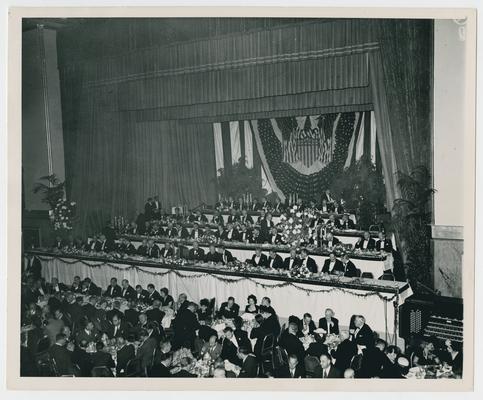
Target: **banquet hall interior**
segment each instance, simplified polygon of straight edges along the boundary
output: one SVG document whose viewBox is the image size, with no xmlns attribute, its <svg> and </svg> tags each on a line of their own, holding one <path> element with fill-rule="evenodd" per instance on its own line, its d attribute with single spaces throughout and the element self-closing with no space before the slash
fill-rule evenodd
<svg viewBox="0 0 483 400">
<path fill-rule="evenodd" d="M 20 376 L 94 377 L 325 378 L 457 379 L 463 377 L 463 176 L 464 144 L 461 133 L 467 101 L 461 83 L 465 78 L 464 58 L 467 50 L 463 24 L 457 20 L 313 18 L 25 18 L 22 27 L 22 256 Z"/>
</svg>

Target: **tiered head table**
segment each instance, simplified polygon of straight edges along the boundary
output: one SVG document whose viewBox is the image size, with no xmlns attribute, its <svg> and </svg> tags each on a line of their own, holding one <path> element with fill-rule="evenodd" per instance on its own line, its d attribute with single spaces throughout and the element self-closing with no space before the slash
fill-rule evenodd
<svg viewBox="0 0 483 400">
<path fill-rule="evenodd" d="M 352 261 L 361 272 L 372 273 L 373 277 L 377 279 L 387 270 L 392 269 L 392 258 L 384 254 L 377 252 L 359 252 L 350 254 Z M 223 245 L 231 252 L 234 257 L 243 262 L 248 259 L 252 258 L 256 248 L 261 248 L 263 253 L 267 254 L 273 248 L 283 258 L 289 257 L 290 253 L 290 246 L 263 244 L 256 244 L 237 242 L 223 242 Z M 175 242 L 180 245 L 191 247 L 194 241 L 190 240 L 177 240 L 160 237 L 155 238 L 146 236 L 120 235 L 130 240 L 133 245 L 137 248 L 141 245 L 143 239 L 152 239 L 156 242 L 162 244 L 169 242 Z M 309 252 L 311 257 L 315 260 L 320 269 L 326 260 L 329 258 L 329 250 L 316 249 Z M 200 242 L 200 247 L 204 249 L 206 253 L 209 249 L 209 245 L 205 243 Z"/>
<path fill-rule="evenodd" d="M 410 286 L 404 282 L 378 281 L 368 279 L 336 277 L 331 276 L 315 278 L 291 278 L 281 273 L 269 273 L 264 270 L 239 271 L 223 266 L 208 264 L 187 265 L 147 260 L 139 257 L 135 258 L 116 259 L 100 255 L 66 254 L 43 251 L 28 251 L 40 259 L 42 266 L 42 276 L 48 281 L 55 277 L 68 286 L 76 275 L 82 278 L 90 277 L 95 284 L 105 289 L 109 284 L 111 278 L 115 277 L 120 281 L 127 278 L 132 286 L 139 284 L 146 288 L 149 283 L 153 283 L 158 290 L 163 287 L 167 287 L 175 298 L 181 293 L 186 293 L 189 299 L 198 303 L 203 298 L 216 298 L 218 306 L 230 296 L 234 296 L 241 309 L 245 306 L 248 295 L 253 294 L 259 299 L 265 296 L 269 296 L 277 313 L 283 320 L 293 314 L 301 317 L 305 312 L 310 312 L 315 320 L 324 315 L 324 310 L 328 307 L 333 309 L 342 326 L 348 326 L 352 314 L 364 315 L 369 325 L 383 337 L 391 341 L 396 341 L 398 323 L 397 310 L 412 293 Z"/>
</svg>

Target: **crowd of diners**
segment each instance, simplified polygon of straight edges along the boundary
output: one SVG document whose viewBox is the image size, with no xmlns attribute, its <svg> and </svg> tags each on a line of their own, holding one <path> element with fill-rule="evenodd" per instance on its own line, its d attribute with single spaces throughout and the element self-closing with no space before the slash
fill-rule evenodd
<svg viewBox="0 0 483 400">
<path fill-rule="evenodd" d="M 462 353 L 460 343 L 419 337 L 402 349 L 379 338 L 362 315 L 353 315 L 350 321 L 338 321 L 332 309 L 321 306 L 321 315 L 313 316 L 302 311 L 300 316 L 293 315 L 281 326 L 275 305 L 266 296 L 260 301 L 253 295 L 247 295 L 246 305 L 236 304 L 243 299 L 228 298 L 215 308 L 213 300 L 203 299 L 196 303 L 187 298 L 186 294 L 180 293 L 175 300 L 167 288 L 156 288 L 154 284 L 132 286 L 126 279 L 119 282 L 113 277 L 108 288 L 100 288 L 90 279 L 77 276 L 70 282 L 60 282 L 55 278 L 46 283 L 41 277 L 26 273 L 22 287 L 21 376 L 91 376 L 194 377 L 188 367 L 197 359 L 207 360 L 210 366 L 209 376 L 220 378 L 252 378 L 259 377 L 292 378 L 404 378 L 411 366 L 428 366 L 451 365 L 455 374 L 462 374 Z M 244 330 L 243 313 L 253 313 L 255 322 L 250 330 Z M 214 323 L 222 320 L 231 321 L 220 334 L 214 328 Z M 189 351 L 190 355 L 174 365 L 175 354 L 181 350 Z M 314 340 L 307 348 L 303 345 L 304 338 L 311 335 Z M 339 339 L 335 347 L 325 340 L 335 335 Z M 173 318 L 168 326 L 162 322 L 168 313 Z M 233 370 L 226 365 L 237 366 Z"/>
</svg>

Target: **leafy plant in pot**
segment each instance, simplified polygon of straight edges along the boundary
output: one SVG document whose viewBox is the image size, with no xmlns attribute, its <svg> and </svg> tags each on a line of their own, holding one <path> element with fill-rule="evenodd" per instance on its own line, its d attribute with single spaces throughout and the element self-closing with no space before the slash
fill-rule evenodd
<svg viewBox="0 0 483 400">
<path fill-rule="evenodd" d="M 395 199 L 392 211 L 392 222 L 398 237 L 403 261 L 407 269 L 407 275 L 415 290 L 419 290 L 432 287 L 432 276 L 433 258 L 431 250 L 431 224 L 432 220 L 431 201 L 435 191 L 431 186 L 431 175 L 427 167 L 419 166 L 408 174 L 399 171 L 397 183 L 401 193 L 401 198 Z"/>
</svg>

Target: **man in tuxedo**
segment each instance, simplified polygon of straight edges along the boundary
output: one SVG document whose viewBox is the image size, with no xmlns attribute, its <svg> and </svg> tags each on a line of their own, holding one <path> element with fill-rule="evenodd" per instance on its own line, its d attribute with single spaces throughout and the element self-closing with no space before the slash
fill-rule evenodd
<svg viewBox="0 0 483 400">
<path fill-rule="evenodd" d="M 136 358 L 141 361 L 141 367 L 143 371 L 147 371 L 147 369 L 151 367 L 153 362 L 155 350 L 157 349 L 158 343 L 156 339 L 150 335 L 147 329 L 140 329 L 139 334 L 140 344 L 137 351 Z"/>
<path fill-rule="evenodd" d="M 350 337 L 349 332 L 346 330 L 340 332 L 340 337 L 341 341 L 336 349 L 332 350 L 331 355 L 336 360 L 334 366 L 340 371 L 344 371 L 350 367 L 352 359 L 357 353 L 357 345 L 352 341 L 350 341 Z"/>
<path fill-rule="evenodd" d="M 249 242 L 250 238 L 250 234 L 248 230 L 247 231 L 247 226 L 242 224 L 238 233 L 236 240 L 241 242 L 245 243 Z"/>
<path fill-rule="evenodd" d="M 239 305 L 235 303 L 235 301 L 234 297 L 230 296 L 227 300 L 227 302 L 223 302 L 221 305 L 218 313 L 220 318 L 232 319 L 239 315 L 239 311 L 240 309 Z"/>
<path fill-rule="evenodd" d="M 174 227 L 172 222 L 169 222 L 165 232 L 165 236 L 169 238 L 176 238 L 178 234 L 178 232 L 176 228 Z"/>
<path fill-rule="evenodd" d="M 272 206 L 270 202 L 265 198 L 267 197 L 262 197 L 261 202 L 261 209 L 263 209 L 267 211 L 272 208 Z"/>
<path fill-rule="evenodd" d="M 57 372 L 61 375 L 72 375 L 74 371 L 72 361 L 72 353 L 66 347 L 66 343 L 67 343 L 65 335 L 62 333 L 56 334 L 54 345 L 50 347 L 49 352 L 51 358 L 55 361 Z"/>
<path fill-rule="evenodd" d="M 152 198 L 148 198 L 145 204 L 144 211 L 144 215 L 147 221 L 153 219 L 153 203 Z"/>
<path fill-rule="evenodd" d="M 133 343 L 135 338 L 131 335 L 128 335 L 126 339 L 122 337 L 118 337 L 117 341 L 118 345 L 117 354 L 116 360 L 117 360 L 116 366 L 117 376 L 121 375 L 125 372 L 128 362 L 135 359 L 135 348 Z"/>
<path fill-rule="evenodd" d="M 280 368 L 274 373 L 277 378 L 305 378 L 305 371 L 302 362 L 299 362 L 298 357 L 294 354 L 290 354 L 288 357 L 288 363 Z"/>
<path fill-rule="evenodd" d="M 168 242 L 166 242 L 163 247 L 160 251 L 160 255 L 158 255 L 162 258 L 165 258 L 172 257 L 174 253 L 174 252 L 172 248 Z"/>
<path fill-rule="evenodd" d="M 327 227 L 330 227 L 334 229 L 340 229 L 340 224 L 339 220 L 334 214 L 330 214 L 329 217 L 329 218 L 326 224 Z"/>
<path fill-rule="evenodd" d="M 305 350 L 303 345 L 299 338 L 299 334 L 298 317 L 296 321 L 289 322 L 288 328 L 283 331 L 280 337 L 278 342 L 280 346 L 286 350 L 287 354 L 292 354 L 296 356 L 301 363 L 304 360 Z"/>
<path fill-rule="evenodd" d="M 246 209 L 244 209 L 241 211 L 241 215 L 239 219 L 242 224 L 246 224 L 253 225 L 254 223 L 253 218 L 249 215 L 248 214 Z"/>
<path fill-rule="evenodd" d="M 286 258 L 285 257 L 283 269 L 287 270 L 291 270 L 299 266 L 301 262 L 300 258 L 297 256 L 296 249 L 291 249 L 290 252 L 290 256 Z"/>
<path fill-rule="evenodd" d="M 125 311 L 124 313 L 126 322 L 131 324 L 132 328 L 133 327 L 138 323 L 139 313 L 136 309 L 136 299 L 132 298 L 128 300 L 128 307 Z"/>
<path fill-rule="evenodd" d="M 322 354 L 320 357 L 320 366 L 317 367 L 314 372 L 314 378 L 321 378 L 325 379 L 338 378 L 342 378 L 342 372 L 338 370 L 334 365 L 333 367 L 331 358 L 329 354 Z"/>
<path fill-rule="evenodd" d="M 125 323 L 123 323 L 121 318 L 117 314 L 113 316 L 111 320 L 112 324 L 107 332 L 109 339 L 121 337 L 125 338 L 127 336 L 128 332 L 128 328 Z"/>
<path fill-rule="evenodd" d="M 119 296 L 127 300 L 130 300 L 134 298 L 135 296 L 135 292 L 134 288 L 130 285 L 128 280 L 127 279 L 123 279 L 121 283 L 121 292 Z"/>
<path fill-rule="evenodd" d="M 188 257 L 189 260 L 199 261 L 203 261 L 205 256 L 204 250 L 203 249 L 199 247 L 198 241 L 194 241 L 193 243 L 193 247 L 189 250 Z"/>
<path fill-rule="evenodd" d="M 152 308 L 146 311 L 146 314 L 148 321 L 152 321 L 157 323 L 159 327 L 160 326 L 165 315 L 165 312 L 161 311 L 160 306 L 161 308 L 161 301 L 157 299 L 153 301 Z"/>
<path fill-rule="evenodd" d="M 224 335 L 222 339 L 221 357 L 223 360 L 227 360 L 232 363 L 237 365 L 241 364 L 240 360 L 237 356 L 238 350 L 240 345 L 235 336 L 231 327 L 226 327 L 223 331 Z"/>
<path fill-rule="evenodd" d="M 187 306 L 181 310 L 179 310 L 176 317 L 173 322 L 174 331 L 173 348 L 178 349 L 181 347 L 186 347 L 192 350 L 193 348 L 194 342 L 196 335 L 196 330 L 198 330 L 200 326 L 198 321 L 196 317 L 195 310 L 196 306 L 193 302 L 188 302 Z"/>
<path fill-rule="evenodd" d="M 218 211 L 217 210 L 214 214 L 212 221 L 212 223 L 217 225 L 220 226 L 224 226 L 224 219 L 220 212 Z"/>
<path fill-rule="evenodd" d="M 239 217 L 235 209 L 233 208 L 231 208 L 230 211 L 230 215 L 228 217 L 228 222 L 229 224 L 233 224 L 239 220 Z"/>
<path fill-rule="evenodd" d="M 254 198 L 252 204 L 250 206 L 250 210 L 253 211 L 259 211 L 261 210 L 261 206 L 257 198 Z"/>
<path fill-rule="evenodd" d="M 99 240 L 96 245 L 95 251 L 108 253 L 117 250 L 117 246 L 114 240 L 110 239 L 108 240 L 104 234 L 102 234 L 99 239 Z"/>
<path fill-rule="evenodd" d="M 190 234 L 191 239 L 198 240 L 202 237 L 204 233 L 202 229 L 199 228 L 199 223 L 195 222 L 194 224 L 194 228 L 192 230 Z"/>
<path fill-rule="evenodd" d="M 156 364 L 149 368 L 148 375 L 149 377 L 166 378 L 173 377 L 170 371 L 172 367 L 173 354 L 169 353 L 163 353 L 160 357 L 160 363 Z"/>
<path fill-rule="evenodd" d="M 121 305 L 120 301 L 116 300 L 112 302 L 112 309 L 107 311 L 105 315 L 107 320 L 107 321 L 112 322 L 112 318 L 116 315 L 119 319 L 123 320 L 124 318 L 124 313 L 120 310 L 121 306 Z"/>
<path fill-rule="evenodd" d="M 332 233 L 328 232 L 326 236 L 326 239 L 322 242 L 324 246 L 328 247 L 330 249 L 339 244 L 340 244 L 340 240 L 334 237 Z"/>
<path fill-rule="evenodd" d="M 54 277 L 53 277 L 50 282 L 47 286 L 47 290 L 48 294 L 53 295 L 57 293 L 60 293 L 65 291 L 68 290 L 68 287 L 62 283 L 59 283 L 58 278 Z"/>
<path fill-rule="evenodd" d="M 238 350 L 238 356 L 242 362 L 241 369 L 240 374 L 239 372 L 238 378 L 256 378 L 258 375 L 258 363 L 256 358 L 254 354 L 250 353 L 248 349 L 241 347 Z"/>
<path fill-rule="evenodd" d="M 208 262 L 215 263 L 220 263 L 222 262 L 222 258 L 220 253 L 216 251 L 215 245 L 211 244 L 209 247 L 209 251 L 208 252 L 205 256 L 204 261 L 210 263 Z"/>
<path fill-rule="evenodd" d="M 323 196 L 323 200 L 325 200 L 327 204 L 332 204 L 336 201 L 335 200 L 332 195 L 330 189 L 326 189 L 324 194 Z"/>
<path fill-rule="evenodd" d="M 151 209 L 152 209 L 153 218 L 158 219 L 161 217 L 161 206 L 158 195 L 157 195 L 153 197 Z"/>
<path fill-rule="evenodd" d="M 121 238 L 121 241 L 118 247 L 118 250 L 122 253 L 128 255 L 133 255 L 137 253 L 136 249 L 132 243 L 128 240 L 125 238 Z"/>
<path fill-rule="evenodd" d="M 270 230 L 270 232 L 266 239 L 267 239 L 268 243 L 273 245 L 277 245 L 282 243 L 282 237 L 278 232 L 276 227 L 272 227 Z"/>
<path fill-rule="evenodd" d="M 121 297 L 122 290 L 120 286 L 119 286 L 117 282 L 117 278 L 113 277 L 110 281 L 110 285 L 107 288 L 103 294 L 104 297 L 108 297 L 112 298 Z"/>
<path fill-rule="evenodd" d="M 317 273 L 318 271 L 318 267 L 316 262 L 313 258 L 309 256 L 308 251 L 305 247 L 301 251 L 301 264 L 300 264 L 302 268 L 306 267 L 309 271 L 313 273 Z"/>
<path fill-rule="evenodd" d="M 147 240 L 148 239 L 143 239 L 141 245 L 139 246 L 137 250 L 137 254 L 141 256 L 147 256 L 148 249 Z"/>
<path fill-rule="evenodd" d="M 263 243 L 263 238 L 261 234 L 259 229 L 256 227 L 255 227 L 249 237 L 249 243 L 255 244 L 258 243 Z"/>
<path fill-rule="evenodd" d="M 260 224 L 260 233 L 263 239 L 267 240 L 269 236 L 271 231 L 275 226 L 272 215 L 271 213 L 267 213 L 265 217 L 266 218 L 261 219 Z"/>
<path fill-rule="evenodd" d="M 386 234 L 383 232 L 379 232 L 378 236 L 378 240 L 375 247 L 376 251 L 383 251 L 387 253 L 392 253 L 393 249 L 392 241 L 390 239 L 386 238 Z"/>
<path fill-rule="evenodd" d="M 341 261 L 337 259 L 334 252 L 329 253 L 329 258 L 324 261 L 324 264 L 322 269 L 322 273 L 327 274 L 340 275 L 344 273 L 343 265 Z"/>
<path fill-rule="evenodd" d="M 225 265 L 228 263 L 233 262 L 234 260 L 234 258 L 231 252 L 225 249 L 227 248 L 223 245 L 219 244 L 217 247 L 217 251 L 220 255 L 221 262 Z"/>
<path fill-rule="evenodd" d="M 343 271 L 342 269 L 343 276 L 352 278 L 353 277 L 357 277 L 358 273 L 358 270 L 354 263 L 350 260 L 349 256 L 347 253 L 342 256 Z"/>
<path fill-rule="evenodd" d="M 176 226 L 177 233 L 176 238 L 179 239 L 184 240 L 189 238 L 190 236 L 188 230 L 179 223 Z"/>
<path fill-rule="evenodd" d="M 147 299 L 148 299 L 149 293 L 147 290 L 143 289 L 141 285 L 137 284 L 135 289 L 136 291 L 134 299 L 136 302 L 145 303 L 146 303 Z"/>
<path fill-rule="evenodd" d="M 252 351 L 252 345 L 250 340 L 248 336 L 248 332 L 246 330 L 242 329 L 243 327 L 243 319 L 239 316 L 235 316 L 234 321 L 235 330 L 233 332 L 234 335 L 238 344 L 239 344 L 239 347 L 245 347 L 251 351 Z"/>
<path fill-rule="evenodd" d="M 154 284 L 150 283 L 149 285 L 148 283 L 147 290 L 148 294 L 145 300 L 146 303 L 152 305 L 155 300 L 160 300 L 161 298 L 160 294 L 159 293 L 155 288 Z"/>
<path fill-rule="evenodd" d="M 85 278 L 83 282 L 82 283 L 82 287 L 81 294 L 86 295 L 93 295 L 100 294 L 100 288 L 99 288 L 92 282 L 90 278 Z"/>
<path fill-rule="evenodd" d="M 374 334 L 372 330 L 365 322 L 365 317 L 359 315 L 354 318 L 355 329 L 351 339 L 359 346 L 362 346 L 366 348 L 372 347 L 374 343 Z"/>
<path fill-rule="evenodd" d="M 233 224 L 229 222 L 226 226 L 226 228 L 223 233 L 221 237 L 221 240 L 225 241 L 229 241 L 236 240 L 237 236 L 237 232 L 236 231 L 233 227 Z"/>
<path fill-rule="evenodd" d="M 154 243 L 154 240 L 150 239 L 149 241 L 148 239 L 147 255 L 148 257 L 153 258 L 159 258 L 160 256 L 160 250 L 158 246 Z"/>
<path fill-rule="evenodd" d="M 334 312 L 332 309 L 328 308 L 325 311 L 325 315 L 324 317 L 319 319 L 319 327 L 327 332 L 327 336 L 329 334 L 334 334 L 338 335 L 339 333 L 339 323 L 338 319 L 334 317 Z"/>
<path fill-rule="evenodd" d="M 283 269 L 284 267 L 284 262 L 281 256 L 277 254 L 275 250 L 271 249 L 269 253 L 269 256 L 266 265 L 267 267 L 277 269 Z"/>
<path fill-rule="evenodd" d="M 369 250 L 370 251 L 375 249 L 375 243 L 374 239 L 370 237 L 370 233 L 367 231 L 365 231 L 363 237 L 359 239 L 355 246 L 355 249 L 365 250 Z"/>
<path fill-rule="evenodd" d="M 257 248 L 255 251 L 255 253 L 252 257 L 251 262 L 253 266 L 258 267 L 266 267 L 267 265 L 268 260 L 266 255 L 262 253 L 262 252 L 261 248 Z"/>
<path fill-rule="evenodd" d="M 346 230 L 349 229 L 354 229 L 355 227 L 354 222 L 350 219 L 348 214 L 344 214 L 342 217 L 342 219 L 340 225 L 340 229 Z"/>
<path fill-rule="evenodd" d="M 35 280 L 37 280 L 41 278 L 41 274 L 42 266 L 40 261 L 38 257 L 34 255 L 28 253 L 27 258 L 27 262 L 25 268 L 25 274 L 26 276 L 30 276 Z"/>
<path fill-rule="evenodd" d="M 98 334 L 93 322 L 94 321 L 88 320 L 87 320 L 84 328 L 83 329 L 78 331 L 75 339 L 77 344 L 80 344 L 83 340 L 87 343 L 96 342 L 98 337 Z"/>
</svg>

